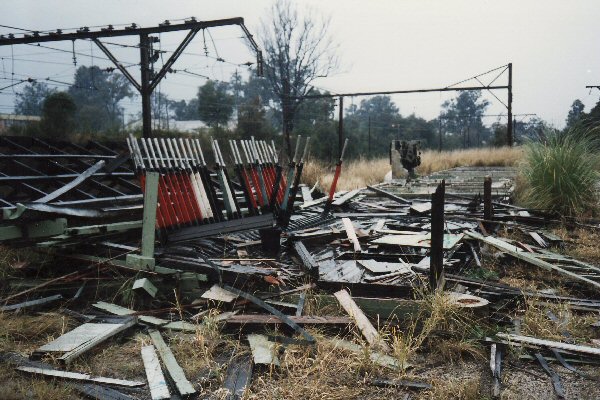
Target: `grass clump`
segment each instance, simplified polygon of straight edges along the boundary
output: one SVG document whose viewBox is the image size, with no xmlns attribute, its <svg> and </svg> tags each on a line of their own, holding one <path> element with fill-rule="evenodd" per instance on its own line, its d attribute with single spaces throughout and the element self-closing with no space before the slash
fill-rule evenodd
<svg viewBox="0 0 600 400">
<path fill-rule="evenodd" d="M 550 136 L 545 143 L 530 143 L 526 148 L 525 162 L 521 171 L 523 188 L 519 191 L 521 203 L 531 208 L 540 209 L 558 213 L 565 216 L 577 217 L 596 211 L 597 203 L 596 185 L 598 178 L 598 173 L 596 169 L 598 164 L 598 157 L 593 153 L 594 143 L 588 136 L 572 133 L 567 134 Z"/>
<path fill-rule="evenodd" d="M 391 330 L 393 356 L 405 365 L 415 358 L 418 351 L 423 349 L 426 342 L 429 350 L 441 356 L 441 358 L 452 362 L 460 360 L 464 354 L 477 357 L 482 355 L 478 343 L 472 339 L 477 335 L 475 331 L 478 327 L 478 322 L 474 316 L 469 310 L 462 308 L 449 296 L 442 292 L 425 295 L 421 309 L 414 319 L 405 323 L 402 330 Z M 450 352 L 457 358 L 448 358 Z M 443 337 L 432 339 L 440 333 Z"/>
</svg>

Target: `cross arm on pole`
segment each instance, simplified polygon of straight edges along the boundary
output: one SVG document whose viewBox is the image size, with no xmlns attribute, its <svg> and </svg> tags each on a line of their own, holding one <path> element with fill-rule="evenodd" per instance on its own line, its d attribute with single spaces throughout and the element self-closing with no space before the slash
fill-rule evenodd
<svg viewBox="0 0 600 400">
<path fill-rule="evenodd" d="M 113 55 L 104 45 L 104 44 L 97 39 L 98 38 L 93 38 L 94 43 L 98 46 L 113 63 L 119 70 L 130 82 L 140 93 L 141 91 L 141 86 L 130 73 L 126 69 Z"/>
<path fill-rule="evenodd" d="M 183 52 L 187 46 L 192 40 L 200 29 L 201 28 L 192 28 L 189 32 L 183 41 L 179 45 L 172 55 L 169 58 L 155 77 L 151 81 L 149 88 L 151 93 L 154 90 L 160 81 L 166 74 L 170 69 L 175 62 Z"/>
</svg>

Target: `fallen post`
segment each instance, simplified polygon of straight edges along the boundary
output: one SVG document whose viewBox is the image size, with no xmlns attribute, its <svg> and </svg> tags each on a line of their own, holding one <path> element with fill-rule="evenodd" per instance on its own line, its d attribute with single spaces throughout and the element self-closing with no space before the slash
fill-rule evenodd
<svg viewBox="0 0 600 400">
<path fill-rule="evenodd" d="M 381 349 L 385 352 L 390 352 L 391 348 L 382 339 L 377 331 L 362 311 L 353 300 L 349 293 L 345 290 L 341 290 L 333 294 L 340 304 L 355 322 L 363 334 L 369 344 L 373 346 Z"/>
<path fill-rule="evenodd" d="M 197 392 L 192 385 L 187 379 L 183 370 L 177 362 L 172 352 L 165 342 L 160 333 L 155 330 L 150 330 L 149 333 L 151 339 L 159 354 L 167 373 L 173 381 L 178 392 L 183 397 L 192 395 Z"/>
<path fill-rule="evenodd" d="M 149 345 L 147 346 L 143 346 L 141 350 L 141 354 L 147 378 L 152 400 L 158 400 L 169 399 L 171 397 L 167 383 L 161 369 L 159 360 L 154 346 Z"/>
</svg>

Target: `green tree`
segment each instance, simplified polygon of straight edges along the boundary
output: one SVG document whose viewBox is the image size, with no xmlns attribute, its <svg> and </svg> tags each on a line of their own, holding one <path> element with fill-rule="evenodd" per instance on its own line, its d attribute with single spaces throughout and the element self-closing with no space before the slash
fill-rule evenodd
<svg viewBox="0 0 600 400">
<path fill-rule="evenodd" d="M 337 68 L 338 62 L 334 45 L 328 32 L 329 24 L 329 19 L 318 18 L 309 10 L 300 17 L 294 3 L 288 0 L 274 2 L 268 21 L 263 19 L 260 37 L 264 51 L 265 67 L 265 76 L 273 94 L 277 99 L 278 106 L 281 113 L 282 125 L 288 156 L 292 152 L 290 136 L 294 128 L 295 116 L 304 98 L 312 89 L 311 83 L 317 78 L 327 76 Z"/>
<path fill-rule="evenodd" d="M 585 106 L 578 98 L 572 104 L 567 116 L 565 129 L 569 129 L 575 126 L 585 114 L 584 112 Z"/>
<path fill-rule="evenodd" d="M 128 80 L 122 75 L 115 72 L 108 72 L 96 66 L 91 67 L 81 66 L 76 71 L 73 84 L 68 91 L 77 105 L 77 112 L 78 130 L 96 132 L 119 130 L 122 122 L 123 109 L 119 104 L 123 99 L 133 97 L 134 93 Z"/>
<path fill-rule="evenodd" d="M 238 137 L 247 138 L 253 136 L 259 139 L 273 139 L 275 136 L 275 131 L 267 119 L 265 107 L 261 104 L 260 97 L 255 98 L 245 102 L 239 106 L 238 117 L 238 122 L 236 130 Z"/>
<path fill-rule="evenodd" d="M 211 127 L 218 127 L 227 124 L 231 118 L 234 106 L 234 97 L 227 92 L 227 84 L 222 82 L 217 82 L 210 80 L 198 89 L 198 113 L 201 120 Z"/>
<path fill-rule="evenodd" d="M 41 116 L 42 112 L 43 104 L 47 96 L 57 91 L 56 90 L 48 87 L 48 85 L 42 82 L 34 81 L 24 87 L 22 91 L 16 94 L 15 105 L 15 113 L 22 115 L 30 115 Z"/>
<path fill-rule="evenodd" d="M 73 132 L 75 124 L 75 117 L 77 109 L 76 105 L 72 97 L 66 92 L 57 92 L 49 95 L 45 100 L 43 104 L 41 127 L 42 133 L 49 136 L 62 137 Z"/>
<path fill-rule="evenodd" d="M 490 136 L 490 132 L 483 126 L 482 117 L 489 105 L 489 101 L 482 99 L 480 91 L 461 91 L 456 98 L 445 102 L 442 105 L 443 111 L 441 116 L 445 122 L 445 131 L 455 135 L 462 135 L 464 148 L 479 144 L 487 140 Z"/>
<path fill-rule="evenodd" d="M 297 111 L 294 122 L 295 128 L 295 133 L 304 137 L 311 136 L 311 142 L 310 147 L 312 156 L 329 162 L 333 162 L 338 153 L 338 134 L 337 123 L 333 118 L 335 107 L 335 100 L 331 98 L 308 98 L 300 106 Z M 327 94 L 315 90 L 314 94 Z"/>
<path fill-rule="evenodd" d="M 344 125 L 355 130 L 349 132 L 346 130 L 347 135 L 353 143 L 352 149 L 349 153 L 349 156 L 387 156 L 391 140 L 399 138 L 406 138 L 402 123 L 402 119 L 398 108 L 392 100 L 390 96 L 380 96 L 382 95 L 361 100 L 359 107 L 352 107 L 348 110 Z M 371 138 L 369 147 L 369 129 Z"/>
<path fill-rule="evenodd" d="M 199 110 L 198 99 L 194 98 L 186 102 L 185 100 L 171 101 L 169 105 L 170 109 L 173 111 L 175 119 L 181 121 L 196 120 L 200 119 L 198 108 Z"/>
</svg>

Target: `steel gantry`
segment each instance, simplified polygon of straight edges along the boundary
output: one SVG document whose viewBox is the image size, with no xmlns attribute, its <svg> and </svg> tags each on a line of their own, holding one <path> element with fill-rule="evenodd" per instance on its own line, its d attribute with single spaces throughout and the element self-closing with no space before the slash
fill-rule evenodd
<svg viewBox="0 0 600 400">
<path fill-rule="evenodd" d="M 344 141 L 343 132 L 343 101 L 344 97 L 351 97 L 383 95 L 421 93 L 440 92 L 453 92 L 468 91 L 487 90 L 507 108 L 507 115 L 508 121 L 513 121 L 513 111 L 512 107 L 513 97 L 512 73 L 513 67 L 511 62 L 507 64 L 459 82 L 442 88 L 422 89 L 400 90 L 365 92 L 307 95 L 296 98 L 301 99 L 338 98 L 339 115 L 338 128 L 338 151 L 341 155 Z M 485 84 L 478 78 L 485 75 L 498 70 L 502 70 L 490 83 Z M 508 92 L 507 103 L 502 102 L 492 91 L 506 88 Z M 514 142 L 512 123 L 507 123 L 507 145 L 512 146 Z M 492 85 L 505 71 L 508 71 L 508 81 L 506 85 Z M 455 87 L 457 85 L 473 79 L 474 79 L 480 84 L 476 86 Z"/>
<path fill-rule="evenodd" d="M 62 41 L 91 40 L 99 47 L 141 95 L 142 103 L 143 137 L 151 137 L 151 94 L 165 75 L 172 70 L 173 65 L 198 32 L 208 28 L 232 25 L 239 25 L 250 45 L 256 53 L 256 68 L 258 76 L 262 76 L 263 64 L 262 52 L 244 24 L 243 17 L 234 18 L 206 21 L 198 21 L 194 18 L 190 18 L 183 23 L 172 24 L 168 21 L 153 27 L 139 27 L 135 24 L 121 29 L 115 29 L 112 25 L 93 31 L 86 27 L 82 27 L 74 32 L 66 33 L 59 29 L 55 31 L 43 34 L 37 31 L 33 31 L 23 34 L 17 34 L 0 35 L 0 46 Z M 100 40 L 102 37 L 139 36 L 140 60 L 140 81 L 138 82 Z M 149 35 L 176 31 L 188 31 L 187 35 L 158 72 L 154 75 L 152 65 L 153 61 L 151 51 L 153 38 Z"/>
</svg>

